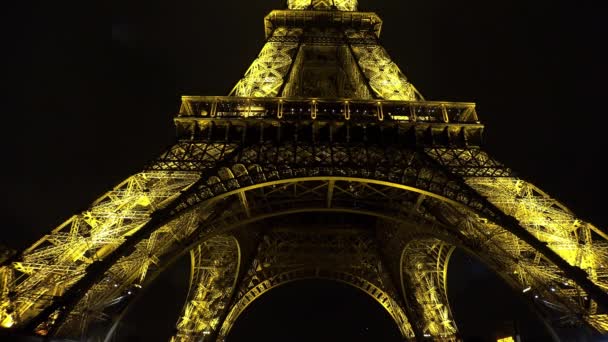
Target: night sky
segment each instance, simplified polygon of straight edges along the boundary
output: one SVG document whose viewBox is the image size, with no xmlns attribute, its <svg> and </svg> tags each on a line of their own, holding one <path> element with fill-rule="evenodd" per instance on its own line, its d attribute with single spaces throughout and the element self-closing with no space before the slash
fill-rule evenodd
<svg viewBox="0 0 608 342">
<path fill-rule="evenodd" d="M 85 207 L 106 191 L 156 157 L 174 141 L 172 116 L 179 108 L 179 95 L 227 95 L 263 46 L 263 16 L 272 9 L 285 7 L 283 1 L 134 0 L 110 3 L 111 39 L 107 39 L 107 8 L 92 9 L 81 3 L 33 2 L 4 4 L 8 20 L 3 20 L 3 95 L 3 190 L 1 243 L 19 250 Z M 381 42 L 412 83 L 429 100 L 477 102 L 478 115 L 486 127 L 485 150 L 573 210 L 579 217 L 603 228 L 608 227 L 608 214 L 603 205 L 608 186 L 604 175 L 606 123 L 606 39 L 608 31 L 604 14 L 596 1 L 527 0 L 505 1 L 470 0 L 380 1 L 360 1 L 360 10 L 376 11 L 384 20 Z M 390 321 L 363 295 L 335 284 L 304 282 L 261 298 L 245 316 L 232 341 L 243 341 L 236 336 L 239 331 L 251 338 L 253 329 L 264 334 L 276 326 L 291 327 L 292 338 L 266 336 L 266 341 L 293 340 L 307 330 L 320 332 L 313 340 L 322 340 L 327 320 L 339 321 L 332 327 L 348 341 L 391 341 Z M 518 316 L 524 330 L 542 340 L 537 324 L 520 311 L 521 303 L 481 265 L 458 253 L 449 279 L 450 296 L 463 336 L 471 341 L 488 336 L 502 322 Z M 133 340 L 160 341 L 173 324 L 172 310 L 179 310 L 187 276 L 183 262 L 161 278 L 142 299 L 122 331 Z M 291 308 L 281 304 L 303 292 L 310 298 L 334 298 L 327 310 L 298 299 Z"/>
</svg>

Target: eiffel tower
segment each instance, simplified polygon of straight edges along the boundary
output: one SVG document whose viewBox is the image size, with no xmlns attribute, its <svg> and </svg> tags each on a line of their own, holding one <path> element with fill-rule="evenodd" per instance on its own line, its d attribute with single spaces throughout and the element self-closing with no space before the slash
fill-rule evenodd
<svg viewBox="0 0 608 342">
<path fill-rule="evenodd" d="M 569 209 L 482 151 L 483 126 L 473 104 L 425 100 L 399 69 L 379 42 L 382 20 L 374 13 L 357 11 L 357 0 L 288 0 L 286 10 L 274 10 L 264 18 L 266 42 L 258 56 L 228 96 L 184 96 L 175 123 L 179 140 L 159 157 L 20 253 L 4 259 L 0 271 L 0 324 L 4 330 L 80 340 L 100 340 L 122 316 L 139 292 L 183 255 L 191 256 L 190 289 L 172 341 L 224 340 L 241 314 L 260 296 L 288 282 L 314 278 L 338 281 L 357 288 L 375 299 L 394 320 L 405 340 L 458 341 L 458 328 L 448 304 L 446 278 L 448 262 L 455 248 L 463 249 L 501 276 L 558 337 L 563 326 L 578 326 L 603 334 L 608 333 L 608 236 L 605 231 L 576 217 Z"/>
</svg>

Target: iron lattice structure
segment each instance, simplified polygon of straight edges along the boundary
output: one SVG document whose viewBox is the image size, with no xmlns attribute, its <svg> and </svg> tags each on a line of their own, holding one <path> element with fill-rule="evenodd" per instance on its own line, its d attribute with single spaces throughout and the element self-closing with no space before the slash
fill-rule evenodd
<svg viewBox="0 0 608 342">
<path fill-rule="evenodd" d="M 608 332 L 608 237 L 604 231 L 576 217 L 571 211 L 481 150 L 482 127 L 473 104 L 425 101 L 378 42 L 382 21 L 375 13 L 359 12 L 355 0 L 289 0 L 287 10 L 274 10 L 265 18 L 266 44 L 229 96 L 184 96 L 176 121 L 178 141 L 159 158 L 94 202 L 87 210 L 75 215 L 14 257 L 7 253 L 0 269 L 0 323 L 3 328 L 93 341 L 120 319 L 140 290 L 184 254 L 191 253 L 190 289 L 173 341 L 222 340 L 247 306 L 263 294 L 287 282 L 308 278 L 325 278 L 349 284 L 372 296 L 393 317 L 405 340 L 457 341 L 459 332 L 447 299 L 447 266 L 453 250 L 460 247 L 484 262 L 514 288 L 557 335 L 564 325 L 581 325 L 602 334 Z"/>
</svg>

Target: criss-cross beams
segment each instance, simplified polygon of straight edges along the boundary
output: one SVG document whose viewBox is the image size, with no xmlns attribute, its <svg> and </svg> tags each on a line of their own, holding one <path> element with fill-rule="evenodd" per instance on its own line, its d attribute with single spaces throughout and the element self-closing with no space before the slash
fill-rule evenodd
<svg viewBox="0 0 608 342">
<path fill-rule="evenodd" d="M 85 274 L 87 267 L 99 260 L 103 259 L 146 222 L 150 214 L 172 200 L 176 193 L 191 185 L 198 179 L 198 175 L 186 172 L 165 172 L 145 171 L 130 177 L 93 203 L 89 209 L 69 219 L 21 253 L 18 259 L 0 269 L 5 295 L 0 305 L 0 322 L 3 327 L 10 327 L 17 322 L 28 320 L 56 297 L 60 296 Z M 115 294 L 127 290 L 121 286 L 126 282 L 132 283 L 145 276 L 147 270 L 154 262 L 154 258 L 137 257 L 128 266 L 122 261 L 115 265 L 111 276 L 98 285 L 111 288 Z M 137 245 L 137 249 L 144 256 L 150 255 L 149 251 L 159 247 L 162 231 L 156 231 L 146 245 Z"/>
<path fill-rule="evenodd" d="M 494 160 L 481 150 L 475 149 L 456 149 L 434 148 L 426 150 L 428 154 L 453 173 L 462 176 L 466 183 L 502 211 L 518 220 L 523 228 L 561 257 L 569 264 L 585 270 L 592 281 L 604 291 L 608 291 L 608 272 L 605 271 L 608 266 L 608 233 L 590 223 L 579 219 L 565 206 L 542 191 L 532 184 L 513 175 L 510 170 Z M 522 286 L 528 293 L 535 291 L 561 293 L 562 297 L 571 297 L 583 307 L 587 308 L 586 312 L 589 316 L 589 322 L 601 331 L 607 331 L 606 312 L 597 310 L 597 303 L 573 287 L 569 281 L 555 277 L 551 284 L 546 284 L 544 288 L 535 288 L 534 281 L 520 274 Z M 530 254 L 534 260 L 540 261 L 543 257 L 538 250 L 521 252 Z M 545 273 L 544 277 L 555 271 L 544 269 L 536 272 Z"/>
<path fill-rule="evenodd" d="M 419 307 L 419 316 L 423 318 L 419 322 L 423 335 L 437 336 L 445 340 L 456 339 L 457 327 L 451 312 L 447 296 L 447 269 L 450 256 L 455 247 L 448 244 L 438 239 L 416 239 L 405 244 L 400 261 L 401 265 L 402 286 L 414 296 Z"/>
<path fill-rule="evenodd" d="M 357 0 L 287 0 L 288 8 L 292 10 L 315 9 L 320 9 L 325 10 L 332 9 L 336 9 L 340 11 L 357 11 Z"/>
<path fill-rule="evenodd" d="M 296 42 L 290 42 L 284 39 L 282 42 L 270 41 L 265 44 L 260 53 L 251 65 L 241 80 L 236 85 L 230 95 L 250 97 L 271 97 L 278 96 L 284 82 L 285 77 L 289 71 L 298 48 L 299 44 L 297 43 L 298 38 L 302 33 L 302 29 L 279 27 L 273 31 L 273 38 L 276 40 L 282 38 L 294 38 Z"/>
<path fill-rule="evenodd" d="M 388 53 L 378 42 L 382 23 L 381 19 L 374 13 L 357 12 L 357 0 L 288 0 L 288 10 L 276 10 L 267 15 L 265 19 L 266 43 L 243 77 L 236 85 L 230 95 L 249 97 L 304 96 L 305 87 L 300 87 L 302 58 L 298 58 L 304 44 L 310 52 L 316 46 L 332 47 L 342 51 L 339 65 L 357 80 L 356 88 L 360 88 L 355 94 L 378 99 L 411 101 L 424 99 L 407 79 L 396 63 L 392 61 Z M 305 79 L 319 84 L 327 80 L 309 75 Z M 328 90 L 324 89 L 325 97 L 334 97 Z"/>
<path fill-rule="evenodd" d="M 521 290 L 531 287 L 534 291 L 527 291 L 563 313 L 568 313 L 573 320 L 582 319 L 600 330 L 604 314 L 594 303 L 603 303 L 596 289 L 602 285 L 601 267 L 583 279 L 563 265 L 572 262 L 550 255 L 552 246 L 539 244 L 536 237 L 522 233 L 530 230 L 523 225 L 514 227 L 492 203 L 488 202 L 463 181 L 459 183 L 456 175 L 446 173 L 446 167 L 436 165 L 418 152 L 388 147 L 357 145 L 349 146 L 312 146 L 289 144 L 279 146 L 267 144 L 236 151 L 230 158 L 242 163 L 209 171 L 191 185 L 179 188 L 168 203 L 157 209 L 156 214 L 133 230 L 114 250 L 108 250 L 89 266 L 83 268 L 81 278 L 63 290 L 63 296 L 56 297 L 45 288 L 34 292 L 38 297 L 21 293 L 3 298 L 4 308 L 30 300 L 33 304 L 27 315 L 18 316 L 8 309 L 4 314 L 22 326 L 39 312 L 39 323 L 34 326 L 40 333 L 53 327 L 54 322 L 68 325 L 72 317 L 77 316 L 81 307 L 104 308 L 121 296 L 104 287 L 106 283 L 128 292 L 145 278 L 145 271 L 133 272 L 137 277 L 121 278 L 116 275 L 136 267 L 144 271 L 148 265 L 163 264 L 186 241 L 203 241 L 209 236 L 246 223 L 278 215 L 302 211 L 321 211 L 325 210 L 367 214 L 407 221 L 415 217 L 434 217 L 456 235 L 462 246 L 477 253 Z M 4 274 L 16 274 L 22 267 L 20 261 L 3 267 Z M 472 165 L 463 169 L 472 170 L 482 161 L 493 164 L 476 152 L 477 158 L 470 158 Z M 155 246 L 159 236 L 167 237 L 155 253 L 144 252 Z M 188 213 L 194 213 L 191 224 L 177 224 L 178 220 L 188 220 Z M 224 202 L 232 196 L 235 200 L 227 212 Z M 20 288 L 22 281 L 6 283 L 6 287 Z M 274 160 L 273 164 L 255 164 L 251 161 Z M 91 237 L 83 234 L 74 236 L 84 242 Z M 587 262 L 589 256 L 584 255 L 574 261 Z M 172 227 L 186 227 L 177 235 Z M 163 166 L 177 161 L 158 160 Z M 602 252 L 602 244 L 597 242 L 597 254 Z M 104 310 L 99 310 L 93 317 L 101 317 Z M 195 150 L 185 146 L 182 151 Z M 182 161 L 190 166 L 192 161 Z M 142 252 L 140 257 L 133 250 Z"/>
<path fill-rule="evenodd" d="M 479 258 L 522 294 L 547 322 L 584 323 L 603 333 L 608 333 L 608 233 L 576 217 L 571 211 L 533 185 L 514 176 L 511 171 L 479 149 L 483 127 L 477 119 L 474 105 L 424 101 L 378 41 L 383 21 L 374 13 L 357 12 L 357 0 L 288 0 L 288 10 L 271 12 L 265 19 L 266 45 L 231 93 L 237 97 L 184 97 L 176 123 L 180 140 L 145 170 L 128 178 L 91 205 L 15 256 L 4 257 L 0 269 L 0 326 L 9 329 L 23 329 L 43 334 L 86 338 L 89 329 L 117 319 L 139 291 L 180 256 L 192 250 L 193 268 L 190 294 L 174 338 L 185 340 L 211 333 L 223 335 L 249 302 L 243 291 L 267 291 L 283 281 L 321 272 L 317 267 L 272 274 L 251 288 L 235 286 L 242 265 L 240 244 L 230 235 L 243 226 L 279 216 L 315 212 L 374 216 L 393 229 L 381 236 L 386 264 L 393 270 L 393 283 L 402 288 L 394 294 L 376 280 L 354 275 L 348 270 L 329 270 L 326 277 L 348 282 L 376 296 L 402 328 L 403 335 L 453 339 L 456 329 L 446 298 L 445 270 L 453 247 L 460 247 Z M 355 79 L 355 99 L 302 98 L 297 83 L 303 47 L 334 47 L 343 54 L 341 65 Z M 227 302 L 236 305 L 233 311 L 223 310 Z"/>
<path fill-rule="evenodd" d="M 219 235 L 206 240 L 191 250 L 191 274 L 189 295 L 184 308 L 177 324 L 177 332 L 171 341 L 177 342 L 198 341 L 217 329 L 223 312 L 229 301 L 237 280 L 241 263 L 240 249 L 237 241 L 233 236 Z"/>
<path fill-rule="evenodd" d="M 378 254 L 373 235 L 368 231 L 358 229 L 327 226 L 301 227 L 291 224 L 286 228 L 275 228 L 266 232 L 255 257 L 235 296 L 233 303 L 219 333 L 219 339 L 225 338 L 239 316 L 255 300 L 272 289 L 289 282 L 311 278 L 329 279 L 345 283 L 359 289 L 374 298 L 394 319 L 404 338 L 409 339 L 415 337 L 403 309 L 403 306 L 390 280 L 379 267 L 381 262 Z"/>
</svg>

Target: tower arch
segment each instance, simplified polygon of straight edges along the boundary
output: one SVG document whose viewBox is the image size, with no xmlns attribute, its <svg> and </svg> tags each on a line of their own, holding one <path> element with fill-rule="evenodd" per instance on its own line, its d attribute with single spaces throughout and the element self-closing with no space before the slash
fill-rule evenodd
<svg viewBox="0 0 608 342">
<path fill-rule="evenodd" d="M 481 255 L 491 267 L 509 276 L 511 286 L 521 289 L 528 287 L 533 280 L 537 286 L 534 293 L 542 293 L 544 299 L 552 298 L 555 303 L 563 306 L 563 313 L 568 311 L 573 318 L 583 312 L 567 298 L 553 291 L 551 287 L 556 285 L 553 276 L 559 276 L 559 271 L 554 269 L 552 277 L 547 277 L 547 264 L 518 253 L 504 246 L 520 245 L 520 250 L 530 250 L 523 247 L 526 243 L 510 232 L 496 225 L 489 223 L 486 218 L 472 215 L 470 209 L 458 211 L 457 203 L 437 196 L 422 197 L 427 193 L 371 180 L 344 177 L 321 179 L 317 177 L 304 177 L 282 182 L 269 182 L 259 186 L 251 186 L 244 189 L 248 203 L 265 203 L 260 207 L 252 206 L 244 207 L 241 199 L 243 195 L 236 192 L 230 194 L 232 207 L 222 206 L 223 210 L 230 214 L 226 217 L 218 217 L 213 221 L 199 224 L 198 230 L 187 239 L 193 241 L 187 249 L 183 247 L 177 252 L 182 252 L 197 246 L 198 242 L 218 234 L 226 234 L 238 228 L 274 217 L 299 213 L 317 212 L 321 213 L 336 212 L 373 216 L 404 226 L 403 230 L 410 235 L 417 232 L 432 233 L 444 240 L 452 241 Z M 387 198 L 391 196 L 402 201 L 394 208 L 387 208 L 378 198 Z M 327 195 L 330 191 L 333 186 L 331 207 L 327 207 Z M 450 221 L 445 221 L 451 212 L 451 221 L 461 223 L 452 226 Z M 367 199 L 360 195 L 364 188 L 369 195 Z M 432 212 L 441 213 L 441 217 L 433 217 Z M 441 314 L 434 315 L 433 320 L 440 320 Z M 264 202 L 256 197 L 263 193 Z M 301 194 L 294 193 L 294 188 L 301 190 Z M 418 318 L 418 322 L 424 322 L 424 318 Z M 526 284 L 521 279 L 529 279 Z M 449 308 L 448 303 L 444 303 L 445 308 Z M 208 231 L 211 226 L 215 231 Z M 498 239 L 499 235 L 506 239 Z M 485 244 L 479 244 L 485 240 Z"/>
<path fill-rule="evenodd" d="M 121 183 L 17 255 L 4 261 L 0 268 L 0 325 L 7 329 L 19 329 L 41 335 L 82 335 L 80 328 L 116 309 L 116 300 L 128 300 L 128 296 L 179 255 L 192 250 L 201 250 L 193 260 L 193 269 L 200 267 L 207 252 L 203 247 L 238 228 L 275 217 L 299 213 L 363 214 L 391 223 L 397 233 L 429 229 L 442 241 L 450 241 L 483 257 L 511 286 L 536 297 L 529 299 L 548 313 L 557 312 L 571 324 L 587 325 L 601 333 L 608 331 L 608 277 L 603 270 L 608 261 L 605 231 L 579 219 L 564 206 L 513 173 L 481 149 L 483 128 L 473 104 L 424 100 L 378 42 L 382 22 L 376 14 L 356 11 L 356 1 L 313 1 L 289 1 L 287 10 L 272 11 L 265 19 L 267 43 L 230 96 L 184 96 L 176 121 L 178 141 L 150 165 Z M 425 281 L 442 286 L 440 278 L 425 277 L 403 254 L 415 256 L 439 248 L 438 260 L 445 264 L 444 246 L 425 239 L 412 241 L 387 259 L 397 261 L 404 311 L 414 323 L 410 326 L 415 337 L 453 338 L 456 326 L 445 309 L 420 310 L 424 298 L 411 285 Z M 236 291 L 244 249 L 239 248 L 228 253 L 232 259 L 236 250 L 241 261 L 230 263 L 231 274 L 221 297 L 221 307 Z M 194 317 L 195 325 L 216 330 L 223 314 L 195 316 L 196 299 L 194 294 L 184 317 Z M 194 293 L 207 285 L 193 280 Z M 432 296 L 445 302 L 440 290 Z"/>
</svg>

